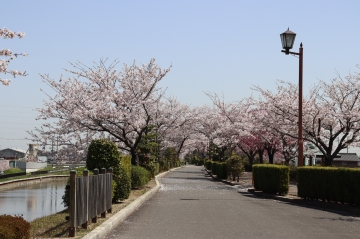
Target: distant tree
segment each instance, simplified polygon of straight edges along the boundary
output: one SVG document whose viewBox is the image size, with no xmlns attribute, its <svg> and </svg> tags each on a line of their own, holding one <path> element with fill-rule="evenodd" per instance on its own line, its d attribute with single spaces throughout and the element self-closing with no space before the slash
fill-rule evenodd
<svg viewBox="0 0 360 239">
<path fill-rule="evenodd" d="M 9 161 L 7 160 L 0 160 L 0 172 L 3 172 L 9 169 L 10 168 L 9 163 Z"/>
<path fill-rule="evenodd" d="M 21 76 L 25 76 L 27 72 L 22 72 L 15 70 L 8 70 L 8 66 L 10 62 L 10 61 L 14 60 L 14 57 L 23 56 L 27 56 L 27 54 L 25 53 L 13 53 L 11 50 L 7 49 L 4 49 L 0 50 L 0 56 L 4 57 L 4 59 L 0 59 L 0 73 L 9 74 L 16 78 L 17 75 Z M 0 29 L 0 37 L 4 39 L 12 39 L 17 36 L 21 39 L 25 36 L 25 33 L 19 32 L 14 32 L 9 30 L 5 28 L 1 28 L 3 29 Z M 9 79 L 4 79 L 0 78 L 0 83 L 1 83 L 6 86 L 10 85 L 11 80 Z"/>
<path fill-rule="evenodd" d="M 332 161 L 340 151 L 350 145 L 355 146 L 360 145 L 360 72 L 343 78 L 336 78 L 329 82 L 320 81 L 319 84 L 309 89 L 308 95 L 303 98 L 303 137 L 304 141 L 310 142 L 318 148 L 324 156 L 326 166 L 332 165 Z M 280 81 L 277 88 L 277 92 L 274 93 L 256 86 L 256 88 L 262 95 L 263 99 L 257 103 L 259 109 L 267 112 L 267 117 L 262 117 L 262 124 L 267 127 L 284 135 L 294 139 L 298 137 L 297 127 L 298 115 L 298 89 L 297 85 L 287 82 Z"/>
</svg>

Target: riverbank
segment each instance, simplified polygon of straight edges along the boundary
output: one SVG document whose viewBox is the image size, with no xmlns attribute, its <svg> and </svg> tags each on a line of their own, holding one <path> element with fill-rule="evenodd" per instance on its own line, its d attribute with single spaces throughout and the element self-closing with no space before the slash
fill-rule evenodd
<svg viewBox="0 0 360 239">
<path fill-rule="evenodd" d="M 40 218 L 36 219 L 31 222 L 31 234 L 32 238 L 68 238 L 68 230 L 69 222 L 64 218 L 70 214 L 65 210 L 55 214 Z M 77 228 L 76 235 L 77 236 L 73 238 L 81 238 L 86 235 L 109 219 L 117 213 L 126 207 L 133 202 L 138 198 L 156 186 L 155 178 L 150 181 L 141 189 L 131 190 L 129 198 L 125 200 L 118 203 L 112 204 L 112 213 L 107 213 L 106 218 L 98 217 L 98 222 L 89 224 L 87 230 L 80 227 Z"/>
<path fill-rule="evenodd" d="M 39 183 L 44 181 L 55 180 L 65 180 L 70 176 L 68 175 L 47 175 L 45 176 L 33 176 L 25 178 L 18 179 L 14 179 L 4 182 L 0 182 L 0 191 L 2 190 L 6 190 L 30 184 Z"/>
</svg>

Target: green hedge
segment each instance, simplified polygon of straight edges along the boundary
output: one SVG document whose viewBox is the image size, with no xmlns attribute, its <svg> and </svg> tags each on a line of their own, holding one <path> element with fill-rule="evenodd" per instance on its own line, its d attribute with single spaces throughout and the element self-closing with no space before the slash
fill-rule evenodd
<svg viewBox="0 0 360 239">
<path fill-rule="evenodd" d="M 131 161 L 131 156 L 127 155 L 121 155 L 120 158 L 120 163 L 126 172 L 129 177 L 131 177 L 131 170 L 132 166 Z"/>
<path fill-rule="evenodd" d="M 140 166 L 132 166 L 131 175 L 131 184 L 132 188 L 140 188 L 144 186 L 148 183 L 150 176 L 150 172 L 146 169 Z"/>
<path fill-rule="evenodd" d="M 339 168 L 331 167 L 315 167 L 302 167 L 297 170 L 298 195 L 300 198 L 330 201 L 360 205 L 360 169 Z"/>
<path fill-rule="evenodd" d="M 269 164 L 265 165 L 261 164 L 257 164 L 252 167 L 253 170 L 254 186 L 256 190 L 260 190 L 267 193 L 277 193 L 281 195 L 287 194 L 289 190 L 289 167 L 280 165 L 273 165 Z"/>
<path fill-rule="evenodd" d="M 226 162 L 222 162 L 214 161 L 212 163 L 212 174 L 216 175 L 218 179 L 227 179 L 227 166 Z"/>
<path fill-rule="evenodd" d="M 206 160 L 205 164 L 204 165 L 207 170 L 211 170 L 212 168 L 212 161 L 210 160 Z"/>
</svg>

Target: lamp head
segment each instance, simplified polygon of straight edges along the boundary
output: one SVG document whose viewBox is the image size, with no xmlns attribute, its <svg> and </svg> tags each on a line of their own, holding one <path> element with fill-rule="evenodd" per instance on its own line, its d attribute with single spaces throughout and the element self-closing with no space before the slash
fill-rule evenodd
<svg viewBox="0 0 360 239">
<path fill-rule="evenodd" d="M 297 34 L 289 30 L 289 27 L 288 30 L 281 34 L 280 35 L 282 46 L 283 48 L 286 52 L 286 54 L 289 54 L 289 50 L 292 49 L 295 39 L 296 35 Z"/>
</svg>

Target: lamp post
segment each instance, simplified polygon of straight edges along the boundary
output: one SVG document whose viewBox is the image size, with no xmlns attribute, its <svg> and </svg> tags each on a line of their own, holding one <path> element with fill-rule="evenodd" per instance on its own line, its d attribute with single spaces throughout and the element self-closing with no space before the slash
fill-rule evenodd
<svg viewBox="0 0 360 239">
<path fill-rule="evenodd" d="M 302 101 L 303 97 L 302 93 L 303 73 L 303 47 L 302 43 L 300 44 L 299 53 L 295 52 L 291 52 L 290 49 L 292 49 L 295 39 L 296 35 L 295 33 L 289 30 L 289 27 L 288 30 L 281 34 L 280 35 L 281 40 L 283 49 L 285 50 L 280 51 L 287 55 L 291 54 L 294 55 L 298 55 L 299 57 L 299 96 L 298 123 L 298 145 L 299 149 L 298 156 L 298 166 L 304 166 L 304 161 L 303 163 L 304 158 L 303 149 L 302 128 Z"/>
</svg>

